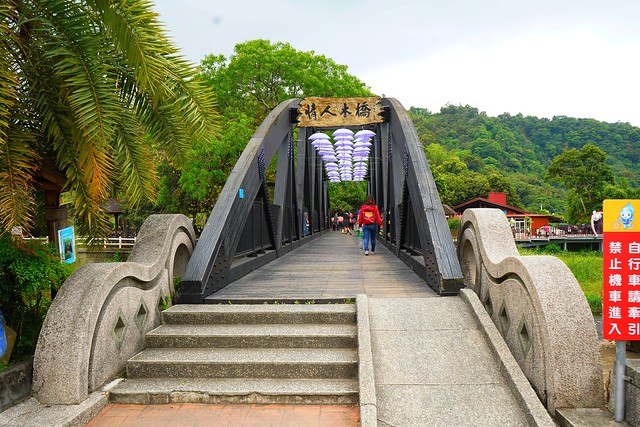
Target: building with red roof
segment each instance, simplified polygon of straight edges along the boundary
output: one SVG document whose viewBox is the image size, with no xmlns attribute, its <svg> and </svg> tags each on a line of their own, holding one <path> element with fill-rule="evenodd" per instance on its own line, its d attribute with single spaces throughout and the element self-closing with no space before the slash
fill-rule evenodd
<svg viewBox="0 0 640 427">
<path fill-rule="evenodd" d="M 550 220 L 559 221 L 559 219 L 550 215 L 530 213 L 522 209 L 507 204 L 507 195 L 503 192 L 489 192 L 488 198 L 481 197 L 477 197 L 462 203 L 453 207 L 453 208 L 459 216 L 467 209 L 472 208 L 494 208 L 502 210 L 512 225 L 515 231 L 519 233 L 529 233 L 533 230 L 534 235 L 539 234 L 538 230 L 543 230 L 550 225 Z"/>
</svg>

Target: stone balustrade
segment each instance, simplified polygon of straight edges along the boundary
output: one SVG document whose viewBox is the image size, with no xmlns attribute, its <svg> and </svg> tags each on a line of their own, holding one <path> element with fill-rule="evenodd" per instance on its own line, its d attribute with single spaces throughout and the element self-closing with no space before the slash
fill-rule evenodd
<svg viewBox="0 0 640 427">
<path fill-rule="evenodd" d="M 466 285 L 477 294 L 522 370 L 548 411 L 553 414 L 556 408 L 602 407 L 604 395 L 601 360 L 594 321 L 585 297 L 572 273 L 563 262 L 552 256 L 520 256 L 515 245 L 509 224 L 503 212 L 497 209 L 467 209 L 462 216 L 457 250 Z"/>
<path fill-rule="evenodd" d="M 79 268 L 68 278 L 60 289 L 49 310 L 40 334 L 34 358 L 33 394 L 41 404 L 79 404 L 92 392 L 122 374 L 127 360 L 144 348 L 144 334 L 159 325 L 162 306 L 170 305 L 174 292 L 174 279 L 181 276 L 195 246 L 195 235 L 190 220 L 182 215 L 152 215 L 143 224 L 136 243 L 127 261 L 122 263 L 92 263 Z"/>
</svg>

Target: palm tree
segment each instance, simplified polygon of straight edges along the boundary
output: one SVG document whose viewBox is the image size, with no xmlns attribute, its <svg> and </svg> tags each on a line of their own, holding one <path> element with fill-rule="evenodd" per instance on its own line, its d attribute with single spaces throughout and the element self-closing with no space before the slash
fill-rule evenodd
<svg viewBox="0 0 640 427">
<path fill-rule="evenodd" d="M 133 205 L 144 198 L 154 198 L 157 178 L 152 158 L 158 151 L 179 166 L 192 143 L 206 138 L 216 130 L 217 118 L 213 94 L 196 76 L 196 67 L 183 59 L 167 38 L 148 0 L 5 0 L 0 5 L 0 230 L 8 231 L 14 224 L 29 227 L 34 210 L 37 179 L 46 168 L 47 160 L 63 173 L 66 190 L 74 191 L 74 213 L 84 230 L 94 234 L 107 227 L 106 215 L 99 208 L 116 190 Z"/>
</svg>

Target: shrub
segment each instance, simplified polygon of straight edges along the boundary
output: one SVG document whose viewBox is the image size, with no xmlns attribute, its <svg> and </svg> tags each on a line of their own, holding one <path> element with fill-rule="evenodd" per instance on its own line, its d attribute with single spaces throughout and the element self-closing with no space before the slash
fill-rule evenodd
<svg viewBox="0 0 640 427">
<path fill-rule="evenodd" d="M 559 245 L 554 243 L 554 244 L 545 245 L 543 253 L 556 255 L 562 253 L 563 251 Z"/>
<path fill-rule="evenodd" d="M 0 306 L 4 313 L 6 325 L 15 330 L 17 334 L 16 343 L 13 350 L 11 359 L 16 361 L 26 356 L 33 354 L 44 318 L 51 301 L 51 292 L 59 289 L 71 272 L 71 267 L 67 264 L 62 263 L 54 246 L 34 241 L 27 241 L 7 235 L 0 235 Z"/>
<path fill-rule="evenodd" d="M 447 219 L 448 225 L 450 230 L 454 230 L 459 228 L 460 226 L 460 219 L 458 218 L 449 218 Z"/>
</svg>

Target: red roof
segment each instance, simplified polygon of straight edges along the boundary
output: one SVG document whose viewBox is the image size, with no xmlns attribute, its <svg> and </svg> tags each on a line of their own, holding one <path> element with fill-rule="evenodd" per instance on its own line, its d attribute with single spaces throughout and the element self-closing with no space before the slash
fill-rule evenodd
<svg viewBox="0 0 640 427">
<path fill-rule="evenodd" d="M 527 212 L 519 208 L 510 205 L 498 203 L 482 197 L 477 197 L 453 207 L 456 212 L 460 214 L 469 208 L 497 208 L 503 210 L 509 210 L 513 212 L 505 215 L 508 217 L 513 217 L 517 218 L 521 217 L 540 218 L 549 218 L 549 220 L 559 222 L 561 219 L 549 214 L 536 214 Z"/>
<path fill-rule="evenodd" d="M 454 211 L 461 213 L 465 210 L 469 208 L 477 207 L 492 208 L 505 209 L 510 210 L 518 214 L 524 214 L 529 215 L 527 212 L 519 208 L 505 204 L 495 202 L 483 197 L 477 197 L 467 201 L 453 207 Z"/>
</svg>

